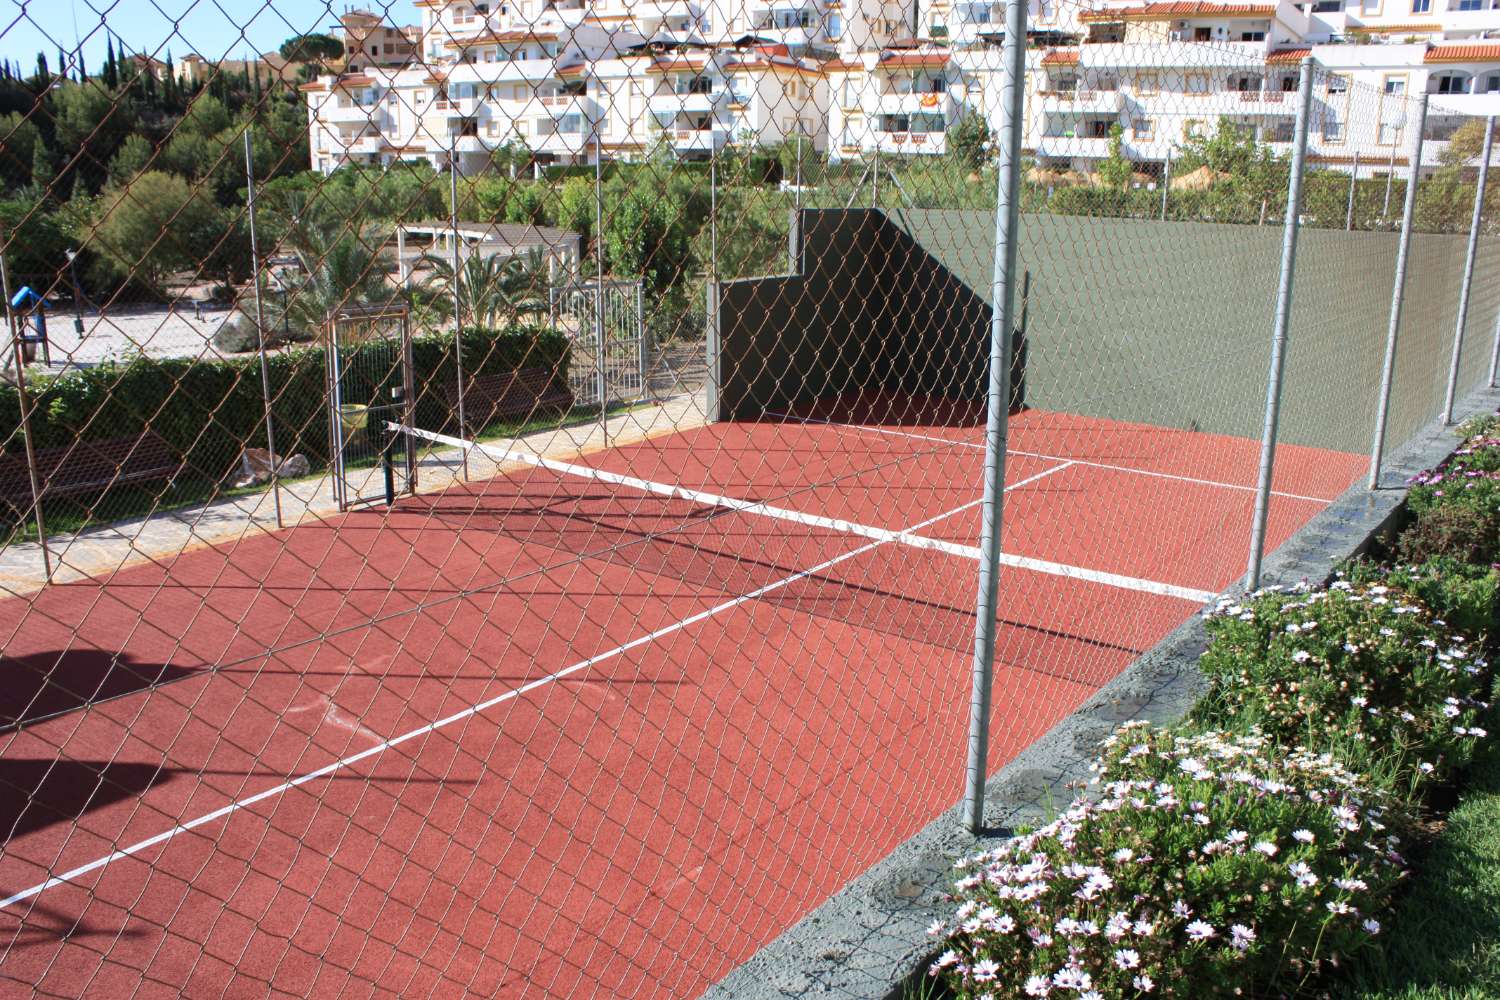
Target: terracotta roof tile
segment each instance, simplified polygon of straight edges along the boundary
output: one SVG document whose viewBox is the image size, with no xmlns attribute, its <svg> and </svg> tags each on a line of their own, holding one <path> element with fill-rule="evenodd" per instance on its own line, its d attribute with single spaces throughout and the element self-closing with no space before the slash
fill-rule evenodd
<svg viewBox="0 0 1500 1000">
<path fill-rule="evenodd" d="M 1189 16 L 1254 17 L 1272 17 L 1277 5 L 1248 3 L 1221 4 L 1196 0 L 1171 0 L 1171 2 L 1155 2 L 1137 6 L 1083 12 L 1079 16 L 1080 21 L 1160 20 Z"/>
<path fill-rule="evenodd" d="M 1080 60 L 1080 51 L 1076 49 L 1052 49 L 1045 53 L 1041 60 L 1041 65 L 1045 66 L 1064 65 L 1077 65 Z"/>
<path fill-rule="evenodd" d="M 1300 47 L 1276 50 L 1266 56 L 1266 64 L 1296 64 L 1313 53 L 1311 47 Z"/>
<path fill-rule="evenodd" d="M 1465 44 L 1443 45 L 1430 48 L 1425 54 L 1423 63 L 1491 62 L 1500 62 L 1500 43 L 1492 43 L 1483 44 Z"/>
</svg>

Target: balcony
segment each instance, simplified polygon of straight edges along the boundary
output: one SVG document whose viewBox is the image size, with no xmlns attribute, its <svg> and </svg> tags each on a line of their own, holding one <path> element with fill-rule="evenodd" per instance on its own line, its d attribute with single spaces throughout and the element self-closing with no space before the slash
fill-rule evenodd
<svg viewBox="0 0 1500 1000">
<path fill-rule="evenodd" d="M 1429 95 L 1429 116 L 1435 116 L 1448 114 L 1480 117 L 1492 115 L 1500 115 L 1500 93 L 1490 93 L 1460 94 L 1444 94 L 1434 93 Z"/>
<path fill-rule="evenodd" d="M 732 137 L 727 129 L 694 129 L 676 128 L 663 131 L 670 139 L 676 152 L 709 152 L 719 150 L 729 143 Z"/>
<path fill-rule="evenodd" d="M 323 105 L 318 112 L 318 117 L 327 123 L 336 124 L 381 124 L 385 114 L 379 104 L 364 105 L 332 103 Z"/>
<path fill-rule="evenodd" d="M 431 108 L 431 114 L 444 119 L 471 118 L 476 117 L 484 103 L 479 98 L 464 98 L 462 99 L 441 99 L 433 101 Z"/>
<path fill-rule="evenodd" d="M 724 101 L 726 91 L 719 90 L 709 93 L 688 93 L 658 92 L 651 95 L 648 102 L 648 109 L 651 114 L 710 113 Z"/>
<path fill-rule="evenodd" d="M 1242 112 L 1264 115 L 1284 115 L 1295 117 L 1297 110 L 1296 92 L 1268 91 L 1229 91 L 1238 106 L 1232 113 Z"/>
<path fill-rule="evenodd" d="M 957 104 L 949 93 L 931 93 L 880 94 L 878 101 L 878 113 L 903 115 L 922 114 L 940 114 L 949 120 L 957 116 Z"/>
<path fill-rule="evenodd" d="M 883 153 L 902 155 L 940 155 L 946 151 L 946 135 L 941 132 L 894 132 L 878 131 L 874 134 L 874 144 L 865 143 L 866 148 L 874 148 Z"/>
<path fill-rule="evenodd" d="M 376 154 L 385 146 L 385 140 L 383 136 L 377 134 L 360 136 L 355 138 L 346 139 L 336 136 L 332 138 L 331 143 L 334 150 L 349 155 Z"/>
<path fill-rule="evenodd" d="M 1063 109 L 1084 113 L 1116 114 L 1122 109 L 1124 102 L 1123 94 L 1119 90 L 1081 89 L 1062 91 L 1038 91 L 1037 96 L 1047 109 Z"/>
<path fill-rule="evenodd" d="M 595 121 L 604 116 L 596 99 L 581 95 L 551 95 L 537 97 L 537 102 L 548 110 L 555 119 L 568 114 L 579 114 L 589 121 Z"/>
<path fill-rule="evenodd" d="M 1083 61 L 1086 66 L 1105 68 L 1130 68 L 1149 67 L 1156 71 L 1177 68 L 1197 71 L 1243 69 L 1263 70 L 1268 48 L 1268 42 L 1238 42 L 1218 41 L 1210 43 L 1182 42 L 1127 43 L 1117 42 L 1085 42 L 1083 48 Z"/>
</svg>

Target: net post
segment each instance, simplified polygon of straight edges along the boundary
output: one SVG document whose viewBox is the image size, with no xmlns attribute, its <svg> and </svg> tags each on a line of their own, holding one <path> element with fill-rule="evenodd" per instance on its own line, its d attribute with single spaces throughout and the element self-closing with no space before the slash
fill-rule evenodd
<svg viewBox="0 0 1500 1000">
<path fill-rule="evenodd" d="M 1355 206 L 1358 174 L 1360 167 L 1360 152 L 1357 148 L 1353 155 L 1353 161 L 1347 198 L 1346 217 L 1346 231 L 1352 231 Z"/>
<path fill-rule="evenodd" d="M 1024 128 L 1025 69 L 1027 0 L 1007 0 L 1002 67 L 992 299 L 981 533 L 965 788 L 961 821 L 975 835 L 983 830 L 996 629 L 1006 450 L 1007 446 L 1019 223 L 1021 141 Z"/>
<path fill-rule="evenodd" d="M 1382 219 L 1388 219 L 1390 214 L 1390 205 L 1395 167 L 1397 144 L 1393 141 L 1390 152 L 1382 212 Z"/>
<path fill-rule="evenodd" d="M 1448 378 L 1446 385 L 1442 421 L 1444 425 L 1452 425 L 1464 334 L 1468 316 L 1473 275 L 1490 159 L 1492 154 L 1495 116 L 1485 118 L 1486 130 L 1482 150 L 1482 156 L 1471 215 L 1471 223 L 1459 299 Z"/>
<path fill-rule="evenodd" d="M 0 292 L 3 296 L 10 351 L 14 362 L 19 409 L 19 422 L 27 464 L 29 483 L 43 564 L 45 581 L 50 584 L 53 580 L 53 564 L 49 547 L 44 515 L 41 504 L 42 491 L 36 459 L 34 442 L 30 426 L 31 405 L 25 377 L 25 363 L 16 317 L 13 310 L 6 251 L 9 238 L 13 231 L 0 229 Z"/>
<path fill-rule="evenodd" d="M 1279 420 L 1280 403 L 1295 272 L 1295 262 L 1300 223 L 1300 204 L 1305 168 L 1313 84 L 1314 61 L 1309 55 L 1301 61 L 1297 115 L 1283 227 L 1283 238 L 1256 496 L 1252 524 L 1246 590 L 1256 590 L 1260 583 Z"/>
<path fill-rule="evenodd" d="M 608 419 L 608 391 L 606 369 L 606 348 L 603 319 L 604 297 L 603 197 L 602 190 L 602 147 L 598 121 L 590 121 L 594 150 L 595 232 L 594 237 L 596 260 L 596 286 L 593 301 L 594 329 L 596 349 L 596 374 L 599 402 L 599 426 L 604 446 L 609 444 Z"/>
<path fill-rule="evenodd" d="M 1165 155 L 1160 210 L 1160 221 L 1167 221 L 1168 195 L 1170 185 L 1172 165 L 1172 158 L 1170 148 Z"/>
<path fill-rule="evenodd" d="M 457 178 L 458 168 L 457 133 L 451 139 L 449 158 L 449 175 L 451 256 L 453 276 L 452 291 L 455 322 L 454 337 L 454 352 L 456 383 L 455 397 L 457 417 L 460 429 L 459 437 L 467 440 L 469 432 L 466 424 L 464 370 L 462 352 L 462 336 L 463 326 L 459 222 L 458 215 L 458 191 Z M 469 457 L 467 447 L 461 450 L 461 472 L 464 482 L 469 480 Z"/>
<path fill-rule="evenodd" d="M 1429 97 L 1424 93 L 1418 97 L 1415 126 L 1409 162 L 1409 174 L 1405 195 L 1389 316 L 1386 346 L 1376 416 L 1368 482 L 1368 489 L 1377 490 L 1384 447 L 1396 352 L 1402 311 L 1407 264 L 1422 152 Z"/>
<path fill-rule="evenodd" d="M 719 313 L 720 285 L 716 279 L 710 278 L 705 284 L 706 301 L 705 306 L 705 339 L 704 344 L 706 369 L 704 410 L 707 423 L 718 423 L 722 418 L 720 413 L 721 361 Z"/>
<path fill-rule="evenodd" d="M 264 421 L 270 466 L 270 481 L 276 525 L 279 529 L 284 527 L 282 506 L 279 491 L 279 467 L 273 427 L 272 398 L 265 344 L 260 259 L 258 252 L 255 197 L 256 183 L 253 161 L 252 126 L 247 125 L 243 137 L 247 183 L 247 223 L 254 273 L 257 346 L 264 411 Z"/>
</svg>

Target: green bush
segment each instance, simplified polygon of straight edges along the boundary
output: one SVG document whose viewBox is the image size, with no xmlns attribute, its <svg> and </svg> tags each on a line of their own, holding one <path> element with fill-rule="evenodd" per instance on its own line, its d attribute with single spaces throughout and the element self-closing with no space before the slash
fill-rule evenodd
<svg viewBox="0 0 1500 1000">
<path fill-rule="evenodd" d="M 217 481 L 238 461 L 243 446 L 265 447 L 263 401 L 257 356 L 212 361 L 144 358 L 31 380 L 34 408 L 31 429 L 37 448 L 58 447 L 77 439 L 94 440 L 134 435 L 148 428 L 161 436 L 183 457 L 190 471 Z M 286 454 L 303 453 L 316 468 L 328 460 L 326 360 L 322 346 L 272 353 L 267 358 L 278 449 Z M 525 366 L 549 367 L 565 375 L 568 360 L 567 337 L 551 328 L 520 327 L 506 330 L 466 329 L 461 340 L 467 374 L 501 373 Z M 454 342 L 451 333 L 413 337 L 413 374 L 417 389 L 415 421 L 434 430 L 449 425 L 450 415 L 440 387 L 455 380 Z M 20 450 L 19 399 L 12 385 L 0 385 L 0 430 L 4 451 Z M 361 347 L 361 360 L 372 370 L 389 370 L 392 345 L 382 342 Z"/>
<path fill-rule="evenodd" d="M 1495 437 L 1500 434 L 1500 413 L 1490 413 L 1473 416 L 1457 426 L 1456 431 L 1465 441 Z"/>
<path fill-rule="evenodd" d="M 1465 563 L 1490 564 L 1500 557 L 1500 515 L 1465 506 L 1440 506 L 1425 512 L 1398 536 L 1395 543 L 1395 555 L 1403 563 L 1421 563 L 1433 557 L 1447 557 Z"/>
<path fill-rule="evenodd" d="M 1096 771 L 1096 795 L 1077 800 L 1057 821 L 958 864 L 957 912 L 929 928 L 950 946 L 931 967 L 962 998 L 1280 996 L 1299 992 L 1308 976 L 1363 949 L 1375 934 L 1403 868 L 1392 827 L 1405 817 L 1352 773 L 1326 756 L 1280 750 L 1259 733 L 1179 735 L 1131 722 L 1111 737 Z"/>
<path fill-rule="evenodd" d="M 1389 567 L 1365 560 L 1358 560 L 1344 566 L 1340 576 L 1360 589 L 1384 584 L 1414 596 L 1433 613 L 1436 619 L 1458 634 L 1476 641 L 1482 637 L 1492 640 L 1500 635 L 1500 573 L 1493 565 L 1477 565 L 1447 556 L 1435 556 L 1419 563 L 1401 564 Z"/>
<path fill-rule="evenodd" d="M 1444 779 L 1469 759 L 1475 741 L 1486 734 L 1477 725 L 1485 683 L 1483 658 L 1464 638 L 1450 633 L 1416 599 L 1383 583 L 1363 587 L 1341 579 L 1324 591 L 1267 589 L 1238 602 L 1226 597 L 1209 616 L 1207 625 L 1211 640 L 1199 663 L 1212 687 L 1193 715 L 1207 725 L 1229 728 L 1261 727 L 1277 743 L 1335 754 L 1353 768 L 1415 796 L 1428 779 Z"/>
</svg>

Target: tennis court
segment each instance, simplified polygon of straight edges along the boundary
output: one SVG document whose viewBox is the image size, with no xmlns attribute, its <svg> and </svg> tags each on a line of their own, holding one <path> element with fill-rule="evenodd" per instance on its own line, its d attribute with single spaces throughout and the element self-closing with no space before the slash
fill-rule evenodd
<svg viewBox="0 0 1500 1000">
<path fill-rule="evenodd" d="M 9 837 L 0 858 L 3 977 L 60 992 L 255 995 L 686 995 L 699 993 L 957 800 L 961 792 L 979 516 L 982 417 L 972 406 L 848 398 L 755 422 L 721 423 L 556 461 L 487 444 L 501 476 L 379 507 L 0 603 L 7 656 L 39 677 L 35 690 L 7 693 L 0 762 Z M 1029 409 L 1011 418 L 991 766 L 1000 767 L 1243 572 L 1259 442 Z M 1361 475 L 1362 456 L 1286 445 L 1279 451 L 1267 543 L 1277 546 Z"/>
</svg>

